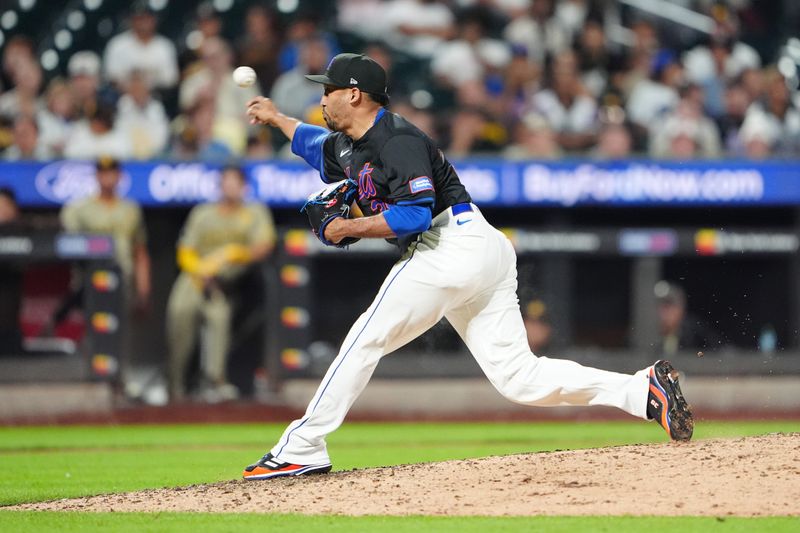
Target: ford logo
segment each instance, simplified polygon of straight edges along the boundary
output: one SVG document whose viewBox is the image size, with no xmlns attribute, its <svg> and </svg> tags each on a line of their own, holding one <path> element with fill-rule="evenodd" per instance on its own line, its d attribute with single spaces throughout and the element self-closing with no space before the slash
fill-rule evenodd
<svg viewBox="0 0 800 533">
<path fill-rule="evenodd" d="M 59 161 L 44 166 L 35 176 L 35 186 L 38 193 L 51 202 L 62 204 L 93 195 L 97 193 L 97 183 L 95 178 L 96 168 L 94 162 L 76 161 Z M 123 171 L 117 191 L 120 196 L 126 196 L 131 187 L 131 178 L 127 172 Z"/>
</svg>

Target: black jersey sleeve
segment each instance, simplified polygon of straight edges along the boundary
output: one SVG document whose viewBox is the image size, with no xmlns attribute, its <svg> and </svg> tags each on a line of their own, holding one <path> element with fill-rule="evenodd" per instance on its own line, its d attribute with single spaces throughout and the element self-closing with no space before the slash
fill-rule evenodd
<svg viewBox="0 0 800 533">
<path fill-rule="evenodd" d="M 434 205 L 436 196 L 431 161 L 431 148 L 423 137 L 411 135 L 399 135 L 388 140 L 381 151 L 380 156 L 388 187 L 388 200 L 394 204 L 403 205 Z"/>
<path fill-rule="evenodd" d="M 323 181 L 327 183 L 331 183 L 348 178 L 348 162 L 350 158 L 348 156 L 352 150 L 352 144 L 345 136 L 340 133 L 333 133 L 326 138 L 322 150 L 322 166 L 320 170 L 320 174 Z"/>
</svg>

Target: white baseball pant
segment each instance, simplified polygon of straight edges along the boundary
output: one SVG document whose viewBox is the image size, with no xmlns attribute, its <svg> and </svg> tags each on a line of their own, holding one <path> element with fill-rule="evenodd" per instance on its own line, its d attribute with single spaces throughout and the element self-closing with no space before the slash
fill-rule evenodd
<svg viewBox="0 0 800 533">
<path fill-rule="evenodd" d="M 648 369 L 629 375 L 589 368 L 572 361 L 537 357 L 530 351 L 516 293 L 517 283 L 516 254 L 509 240 L 487 222 L 476 207 L 454 216 L 450 208 L 434 218 L 432 225 L 391 269 L 372 304 L 354 323 L 303 416 L 290 424 L 271 452 L 280 461 L 306 465 L 330 463 L 324 438 L 340 426 L 353 403 L 367 384 L 380 359 L 419 336 L 445 316 L 456 330 L 494 387 L 510 401 L 534 406 L 597 405 L 616 407 L 646 420 L 646 404 L 649 384 Z"/>
</svg>

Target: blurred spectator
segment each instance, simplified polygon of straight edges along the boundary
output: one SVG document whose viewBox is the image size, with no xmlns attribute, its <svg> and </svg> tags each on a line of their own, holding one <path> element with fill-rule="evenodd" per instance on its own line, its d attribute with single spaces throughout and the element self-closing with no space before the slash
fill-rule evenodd
<svg viewBox="0 0 800 533">
<path fill-rule="evenodd" d="M 761 158 L 774 154 L 785 157 L 797 157 L 800 153 L 800 113 L 791 100 L 791 95 L 785 79 L 778 71 L 771 70 L 766 77 L 766 94 L 763 102 L 759 101 L 754 102 L 748 109 L 740 133 L 745 146 L 745 151 L 748 157 Z"/>
<path fill-rule="evenodd" d="M 265 93 L 269 93 L 278 75 L 278 55 L 281 37 L 279 33 L 277 21 L 274 14 L 265 5 L 255 4 L 248 7 L 245 17 L 244 33 L 236 44 L 238 63 L 252 67 L 256 72 L 260 86 Z"/>
<path fill-rule="evenodd" d="M 22 350 L 22 339 L 19 324 L 19 316 L 22 300 L 23 273 L 18 265 L 0 262 L 0 356 L 19 354 Z M 15 193 L 10 188 L 0 187 L 0 236 L 4 233 L 12 233 L 20 230 L 20 212 Z"/>
<path fill-rule="evenodd" d="M 273 149 L 271 131 L 269 128 L 260 128 L 249 136 L 247 140 L 247 147 L 245 157 L 249 160 L 264 160 L 272 158 L 275 154 Z"/>
<path fill-rule="evenodd" d="M 326 60 L 325 64 L 340 52 L 336 36 L 324 30 L 316 13 L 308 12 L 301 12 L 291 20 L 284 34 L 285 40 L 279 54 L 278 62 L 281 73 L 291 70 L 299 65 L 302 45 L 308 40 L 314 38 L 322 38 L 328 46 L 329 56 Z"/>
<path fill-rule="evenodd" d="M 180 401 L 186 393 L 186 371 L 198 337 L 201 319 L 207 331 L 203 336 L 203 356 L 200 361 L 203 377 L 201 399 L 212 402 L 235 399 L 239 395 L 236 387 L 226 381 L 226 364 L 229 345 L 233 299 L 237 296 L 231 293 L 234 282 L 245 272 L 247 266 L 262 260 L 269 254 L 275 243 L 275 229 L 270 211 L 261 203 L 245 203 L 246 179 L 239 167 L 226 167 L 220 175 L 221 201 L 198 205 L 191 210 L 178 245 L 177 259 L 181 272 L 175 282 L 169 298 L 167 313 L 167 331 L 170 353 L 169 377 L 171 401 Z"/>
<path fill-rule="evenodd" d="M 561 0 L 556 3 L 555 17 L 560 23 L 563 28 L 569 33 L 571 39 L 582 28 L 589 12 L 589 6 L 590 0 Z"/>
<path fill-rule="evenodd" d="M 385 0 L 338 0 L 337 5 L 337 27 L 341 30 L 355 35 L 367 41 L 374 41 L 385 37 L 385 30 L 381 21 L 384 21 L 385 9 Z M 364 20 L 377 21 L 379 23 L 365 24 Z"/>
<path fill-rule="evenodd" d="M 85 118 L 94 114 L 98 105 L 98 91 L 100 87 L 100 78 L 101 62 L 99 56 L 91 51 L 85 50 L 77 52 L 71 56 L 68 65 L 69 83 L 76 111 L 76 118 Z"/>
<path fill-rule="evenodd" d="M 209 1 L 204 1 L 199 4 L 195 12 L 196 14 L 195 19 L 197 28 L 202 36 L 203 42 L 209 39 L 222 37 L 223 21 L 219 14 L 214 7 L 213 3 Z"/>
<path fill-rule="evenodd" d="M 96 162 L 96 175 L 98 190 L 96 195 L 73 202 L 63 207 L 60 214 L 63 227 L 70 232 L 79 232 L 108 234 L 113 237 L 115 257 L 122 274 L 127 302 L 134 303 L 140 309 L 147 307 L 150 296 L 150 260 L 146 245 L 146 233 L 141 208 L 136 202 L 120 196 L 118 190 L 122 174 L 119 162 L 112 157 L 102 156 Z"/>
<path fill-rule="evenodd" d="M 200 106 L 213 105 L 213 119 L 211 131 L 214 140 L 226 146 L 230 153 L 238 155 L 244 154 L 249 126 L 245 115 L 242 110 L 246 108 L 246 102 L 261 92 L 258 83 L 250 87 L 244 88 L 237 86 L 232 78 L 233 62 L 232 50 L 226 41 L 218 38 L 213 38 L 204 42 L 201 48 L 202 61 L 193 72 L 189 73 L 181 84 L 179 96 L 180 107 L 184 110 L 194 109 Z"/>
<path fill-rule="evenodd" d="M 210 39 L 222 38 L 223 21 L 211 1 L 204 1 L 199 4 L 194 12 L 194 17 L 191 25 L 192 27 L 187 36 L 186 41 L 187 47 L 179 54 L 179 65 L 192 69 L 191 64 L 200 59 L 200 51 L 203 44 Z"/>
<path fill-rule="evenodd" d="M 585 148 L 593 144 L 595 138 L 597 122 L 597 105 L 595 100 L 582 84 L 578 75 L 576 55 L 571 51 L 566 51 L 555 57 L 550 70 L 550 86 L 534 94 L 531 102 L 533 110 L 544 116 L 553 130 L 557 132 L 559 145 L 568 150 L 577 150 Z"/>
<path fill-rule="evenodd" d="M 662 280 L 657 283 L 654 289 L 657 305 L 660 338 L 655 346 L 659 355 L 672 356 L 682 350 L 712 350 L 722 347 L 722 338 L 706 323 L 688 313 L 685 291 L 679 286 Z"/>
<path fill-rule="evenodd" d="M 547 55 L 556 55 L 569 48 L 571 41 L 571 32 L 562 19 L 555 17 L 555 6 L 553 0 L 537 0 L 531 2 L 528 12 L 513 19 L 504 30 L 503 36 L 508 43 L 522 47 L 525 51 L 530 62 L 542 63 Z"/>
<path fill-rule="evenodd" d="M 707 114 L 712 118 L 719 118 L 724 112 L 724 92 L 728 82 L 736 76 L 726 74 L 726 63 L 732 52 L 733 43 L 729 40 L 713 40 L 710 48 L 714 63 L 714 74 L 707 75 L 706 79 L 698 84 L 701 86 L 706 97 L 704 108 Z"/>
<path fill-rule="evenodd" d="M 552 339 L 552 327 L 546 305 L 543 301 L 537 299 L 529 302 L 523 307 L 523 318 L 527 336 L 528 343 L 532 352 L 538 355 L 548 350 Z"/>
<path fill-rule="evenodd" d="M 544 117 L 535 113 L 528 113 L 515 126 L 512 144 L 505 148 L 501 155 L 505 158 L 515 160 L 540 159 L 556 159 L 562 155 L 557 139 L 557 136 Z"/>
<path fill-rule="evenodd" d="M 305 74 L 318 74 L 324 72 L 329 58 L 330 52 L 326 40 L 319 36 L 314 36 L 303 41 L 300 47 L 300 60 L 298 65 L 278 77 L 273 86 L 270 97 L 281 110 L 288 115 L 302 119 L 307 116 L 310 108 L 316 108 L 320 102 L 321 94 L 319 85 L 306 79 Z"/>
<path fill-rule="evenodd" d="M 496 153 L 508 143 L 508 133 L 504 124 L 500 120 L 496 113 L 495 104 L 500 102 L 490 100 L 484 84 L 480 80 L 461 84 L 457 89 L 458 110 L 450 122 L 450 142 L 447 152 L 454 156 L 466 156 L 469 152 Z"/>
<path fill-rule="evenodd" d="M 105 51 L 103 61 L 106 77 L 120 87 L 124 84 L 133 69 L 145 72 L 153 87 L 159 89 L 169 89 L 178 83 L 178 68 L 176 51 L 172 41 L 156 33 L 157 21 L 156 15 L 147 2 L 141 1 L 132 8 L 130 18 L 130 29 L 114 37 L 109 41 Z"/>
<path fill-rule="evenodd" d="M 46 160 L 52 158 L 52 153 L 39 140 L 39 132 L 37 123 L 34 117 L 27 115 L 18 115 L 14 122 L 13 131 L 13 144 L 7 148 L 3 155 L 4 159 L 9 161 L 32 160 Z"/>
<path fill-rule="evenodd" d="M 3 48 L 2 57 L 2 82 L 0 89 L 13 87 L 15 83 L 14 79 L 20 66 L 32 62 L 36 62 L 36 58 L 34 54 L 34 43 L 29 37 L 21 34 L 10 37 Z"/>
<path fill-rule="evenodd" d="M 695 100 L 684 99 L 680 101 L 675 110 L 660 121 L 653 124 L 650 136 L 650 156 L 657 158 L 690 159 L 697 158 L 717 158 L 721 156 L 721 144 L 718 130 L 714 122 L 702 114 L 702 110 Z"/>
<path fill-rule="evenodd" d="M 760 69 L 745 69 L 740 76 L 742 86 L 747 93 L 749 101 L 752 102 L 762 99 L 765 93 L 766 81 L 764 71 Z"/>
<path fill-rule="evenodd" d="M 600 22 L 592 20 L 586 23 L 578 37 L 575 47 L 583 83 L 595 98 L 599 98 L 605 90 L 608 83 L 608 77 L 613 63 L 617 61 L 608 50 L 604 30 Z"/>
<path fill-rule="evenodd" d="M 700 45 L 693 48 L 684 55 L 683 62 L 686 67 L 688 79 L 701 85 L 713 77 L 720 77 L 726 80 L 734 79 L 747 69 L 758 69 L 761 65 L 760 57 L 752 47 L 741 41 L 729 30 L 721 30 L 714 34 L 707 45 Z"/>
<path fill-rule="evenodd" d="M 714 119 L 724 113 L 724 94 L 725 88 L 729 82 L 739 76 L 745 69 L 758 68 L 760 64 L 760 58 L 752 48 L 742 43 L 736 43 L 732 37 L 721 35 L 712 38 L 709 45 L 696 48 L 686 53 L 684 60 L 688 80 L 702 86 L 707 96 L 706 103 L 706 110 Z M 734 56 L 736 46 L 740 50 L 739 57 Z"/>
<path fill-rule="evenodd" d="M 632 153 L 633 142 L 630 130 L 623 123 L 615 122 L 610 122 L 603 125 L 598 136 L 598 140 L 596 145 L 589 154 L 593 159 L 606 160 L 623 160 L 631 157 Z"/>
<path fill-rule="evenodd" d="M 421 58 L 432 58 L 438 51 L 438 47 L 444 42 L 454 36 L 456 31 L 454 15 L 447 3 L 439 0 L 389 0 L 384 6 L 382 15 L 377 25 L 384 30 L 383 37 L 389 45 L 397 49 L 403 50 Z"/>
<path fill-rule="evenodd" d="M 654 56 L 652 67 L 652 78 L 646 77 L 641 79 L 633 85 L 627 101 L 626 108 L 630 120 L 641 128 L 647 129 L 652 125 L 656 118 L 665 113 L 674 109 L 680 99 L 679 90 L 686 83 L 682 66 L 670 52 L 663 52 Z"/>
<path fill-rule="evenodd" d="M 202 161 L 225 161 L 234 156 L 229 146 L 214 137 L 215 108 L 213 100 L 205 98 L 199 100 L 194 106 L 176 119 L 173 124 L 175 136 L 170 151 L 170 158 L 180 160 L 198 159 Z"/>
<path fill-rule="evenodd" d="M 725 153 L 732 157 L 738 158 L 742 158 L 746 156 L 745 143 L 741 135 L 741 128 L 743 124 L 750 101 L 748 93 L 741 83 L 730 83 L 725 91 L 724 104 L 724 114 L 718 118 L 717 123 L 720 132 Z"/>
<path fill-rule="evenodd" d="M 141 71 L 132 70 L 124 86 L 125 93 L 121 96 L 117 104 L 117 118 L 116 127 L 123 135 L 127 136 L 131 149 L 131 156 L 137 159 L 146 159 L 159 156 L 165 150 L 169 137 L 169 122 L 162 103 L 151 96 L 148 77 Z"/>
<path fill-rule="evenodd" d="M 392 101 L 391 107 L 392 111 L 401 115 L 431 138 L 438 142 L 439 136 L 436 127 L 435 118 L 431 112 L 425 109 L 420 109 L 414 106 L 407 100 Z"/>
<path fill-rule="evenodd" d="M 40 96 L 43 78 L 40 65 L 34 60 L 20 60 L 14 67 L 12 79 L 14 83 L 14 88 L 0 94 L 0 115 L 7 118 L 12 119 L 21 114 L 34 115 L 44 106 Z"/>
<path fill-rule="evenodd" d="M 649 21 L 641 19 L 634 22 L 630 28 L 633 39 L 632 47 L 627 51 L 626 56 L 619 67 L 610 77 L 612 87 L 621 94 L 629 95 L 633 89 L 641 80 L 650 78 L 654 73 L 654 67 L 665 64 L 663 58 L 672 57 L 668 51 L 660 50 L 660 43 L 656 29 Z"/>
<path fill-rule="evenodd" d="M 108 156 L 120 159 L 125 159 L 131 156 L 132 152 L 130 143 L 126 135 L 114 126 L 114 108 L 107 104 L 100 104 L 93 115 L 77 123 L 64 149 L 65 157 L 73 159 L 96 159 L 102 156 Z"/>
<path fill-rule="evenodd" d="M 522 48 L 518 46 L 512 49 L 512 55 L 503 77 L 503 93 L 500 98 L 500 103 L 507 114 L 514 117 L 518 117 L 525 111 L 527 96 L 536 92 L 539 88 L 542 72 L 541 66 L 537 63 L 528 61 L 527 52 Z"/>
<path fill-rule="evenodd" d="M 465 82 L 483 81 L 487 73 L 487 67 L 499 72 L 511 62 L 511 51 L 509 46 L 504 42 L 486 37 L 488 19 L 488 15 L 485 10 L 474 10 L 462 15 L 459 27 L 459 37 L 441 45 L 433 56 L 431 62 L 430 67 L 433 74 L 449 86 L 456 87 Z"/>
<path fill-rule="evenodd" d="M 376 61 L 387 73 L 389 96 L 393 105 L 395 98 L 405 98 L 409 97 L 410 87 L 416 81 L 413 76 L 405 72 L 399 71 L 391 50 L 385 43 L 377 41 L 368 43 L 361 52 Z"/>
<path fill-rule="evenodd" d="M 74 125 L 75 113 L 75 102 L 69 86 L 65 81 L 59 78 L 54 78 L 49 84 L 45 95 L 46 107 L 38 113 L 37 118 L 40 132 L 39 141 L 44 148 L 55 156 L 61 156 Z"/>
</svg>

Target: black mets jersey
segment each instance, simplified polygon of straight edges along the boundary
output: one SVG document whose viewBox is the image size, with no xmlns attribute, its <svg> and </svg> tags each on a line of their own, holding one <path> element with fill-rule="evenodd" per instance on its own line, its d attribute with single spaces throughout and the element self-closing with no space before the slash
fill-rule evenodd
<svg viewBox="0 0 800 533">
<path fill-rule="evenodd" d="M 340 131 L 325 138 L 321 171 L 324 181 L 329 182 L 350 178 L 358 183 L 357 203 L 365 216 L 377 215 L 395 205 L 429 205 L 434 217 L 452 205 L 471 202 L 471 199 L 452 166 L 430 138 L 401 116 L 381 109 L 377 116 L 374 124 L 363 137 L 354 142 Z"/>
</svg>

